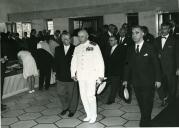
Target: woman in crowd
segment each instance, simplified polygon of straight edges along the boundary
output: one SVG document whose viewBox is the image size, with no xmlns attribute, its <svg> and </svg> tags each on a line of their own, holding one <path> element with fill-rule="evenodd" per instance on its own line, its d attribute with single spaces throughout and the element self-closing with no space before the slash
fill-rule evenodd
<svg viewBox="0 0 179 128">
<path fill-rule="evenodd" d="M 23 65 L 23 75 L 26 80 L 27 78 L 27 82 L 29 87 L 29 93 L 31 93 L 35 92 L 34 88 L 35 82 L 35 76 L 39 75 L 38 74 L 38 72 L 37 68 L 36 63 L 30 52 L 23 50 L 22 50 L 18 52 L 18 55 L 17 55 L 20 61 Z"/>
</svg>

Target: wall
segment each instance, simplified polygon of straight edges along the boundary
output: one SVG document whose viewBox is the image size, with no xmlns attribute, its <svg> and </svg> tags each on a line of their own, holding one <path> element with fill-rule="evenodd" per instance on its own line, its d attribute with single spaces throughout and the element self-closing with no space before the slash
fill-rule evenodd
<svg viewBox="0 0 179 128">
<path fill-rule="evenodd" d="M 156 12 L 154 11 L 148 11 L 144 12 L 139 12 L 139 24 L 143 26 L 147 26 L 149 28 L 149 32 L 153 34 L 155 37 L 157 35 L 156 30 L 157 26 L 156 21 L 157 20 L 155 16 L 156 16 Z"/>
<path fill-rule="evenodd" d="M 54 29 L 57 30 L 57 29 L 62 30 L 60 31 L 67 30 L 68 32 L 69 28 L 69 23 L 68 18 L 55 18 L 53 19 L 54 25 Z"/>
<path fill-rule="evenodd" d="M 117 26 L 119 28 L 120 28 L 122 24 L 127 22 L 126 19 L 126 14 L 120 13 L 122 14 L 116 14 L 104 15 L 103 20 L 104 18 L 104 24 L 113 24 Z"/>
<path fill-rule="evenodd" d="M 47 25 L 45 20 L 41 19 L 36 19 L 38 20 L 32 20 L 32 29 L 36 29 L 38 31 L 36 32 L 41 31 L 44 29 L 47 29 Z"/>
<path fill-rule="evenodd" d="M 170 4 L 167 0 L 49 0 L 0 0 L 0 22 L 4 22 L 8 20 L 7 14 L 12 14 L 21 13 L 23 14 L 20 14 L 20 18 L 17 14 L 18 19 L 15 16 L 11 15 L 12 19 L 11 20 L 23 19 L 23 16 L 30 19 L 39 18 L 49 17 L 55 13 L 52 12 L 55 10 L 59 10 L 55 14 L 56 18 L 64 16 L 68 17 L 69 15 L 72 16 L 77 16 L 96 15 L 94 14 L 101 15 L 113 13 L 124 13 L 137 10 L 138 12 L 150 10 L 170 10 L 174 11 L 178 10 L 178 0 L 170 0 Z M 34 16 L 38 13 L 40 14 L 36 17 Z M 52 11 L 51 14 L 47 11 Z M 46 11 L 44 14 L 43 11 Z M 49 15 L 46 15 L 47 12 Z M 57 14 L 60 13 L 59 15 Z M 82 15 L 79 14 L 84 14 Z"/>
</svg>

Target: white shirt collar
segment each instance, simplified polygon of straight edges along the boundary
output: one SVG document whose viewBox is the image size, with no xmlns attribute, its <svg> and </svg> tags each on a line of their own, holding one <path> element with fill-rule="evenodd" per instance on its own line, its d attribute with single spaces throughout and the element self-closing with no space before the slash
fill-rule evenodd
<svg viewBox="0 0 179 128">
<path fill-rule="evenodd" d="M 144 43 L 144 39 L 143 41 L 139 42 L 141 43 L 135 44 L 135 50 L 139 44 L 139 51 L 140 51 Z"/>
<path fill-rule="evenodd" d="M 112 46 L 111 51 L 111 55 L 113 53 L 115 49 L 118 45 L 117 43 L 116 45 Z"/>
<path fill-rule="evenodd" d="M 112 36 L 112 34 L 109 30 L 108 32 L 109 36 Z"/>
<path fill-rule="evenodd" d="M 167 36 L 161 36 L 164 37 L 167 39 L 169 36 L 169 34 L 165 35 Z"/>
</svg>

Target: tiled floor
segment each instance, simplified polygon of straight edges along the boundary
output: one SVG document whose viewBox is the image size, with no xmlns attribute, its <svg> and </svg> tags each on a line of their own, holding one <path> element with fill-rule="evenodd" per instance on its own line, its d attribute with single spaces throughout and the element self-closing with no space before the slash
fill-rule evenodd
<svg viewBox="0 0 179 128">
<path fill-rule="evenodd" d="M 130 127 L 132 126 L 136 128 L 139 124 L 140 115 L 139 110 L 135 96 L 133 96 L 132 104 L 127 104 L 118 98 L 116 98 L 116 103 L 109 105 L 104 104 L 100 101 L 98 101 L 98 116 L 96 124 L 90 124 L 82 121 L 85 116 L 83 107 L 80 101 L 78 106 L 78 110 L 74 116 L 75 117 L 69 118 L 67 115 L 63 116 L 60 115 L 61 109 L 61 105 L 59 100 L 57 96 L 55 87 L 51 87 L 49 91 L 37 91 L 33 94 L 29 94 L 26 92 L 10 98 L 4 100 L 4 102 L 8 107 L 7 111 L 2 112 L 2 123 L 1 121 L 2 128 L 64 128 L 66 127 L 71 128 L 75 127 L 76 128 L 109 128 Z M 160 102 L 156 95 L 155 97 L 154 106 L 152 114 L 152 118 L 156 116 L 156 115 L 164 108 L 160 107 Z"/>
</svg>

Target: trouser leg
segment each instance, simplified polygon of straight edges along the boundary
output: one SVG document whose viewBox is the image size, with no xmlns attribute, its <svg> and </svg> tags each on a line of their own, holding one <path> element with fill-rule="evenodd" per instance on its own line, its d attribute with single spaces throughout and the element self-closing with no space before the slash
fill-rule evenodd
<svg viewBox="0 0 179 128">
<path fill-rule="evenodd" d="M 43 89 L 44 81 L 45 77 L 45 73 L 44 73 L 43 69 L 39 69 L 39 75 L 40 73 L 39 78 L 39 89 Z"/>
<path fill-rule="evenodd" d="M 80 96 L 85 110 L 87 117 L 90 118 L 90 111 L 89 108 L 90 110 L 88 101 L 87 92 L 90 90 L 87 90 L 86 83 L 86 82 L 82 80 L 80 81 L 79 82 Z"/>
<path fill-rule="evenodd" d="M 90 80 L 92 81 L 87 81 L 86 84 L 88 90 L 87 93 L 88 102 L 90 114 L 90 118 L 92 119 L 96 119 L 97 117 L 97 111 L 96 96 L 95 97 L 96 89 L 96 81 L 94 80 Z"/>
<path fill-rule="evenodd" d="M 111 77 L 110 79 L 111 83 L 110 81 L 111 88 L 110 93 L 108 100 L 108 102 L 115 102 L 115 99 L 120 86 L 120 77 Z"/>
<path fill-rule="evenodd" d="M 136 96 L 139 106 L 141 114 L 141 118 L 140 125 L 143 126 L 150 126 L 151 116 L 153 106 L 154 94 L 154 88 L 150 87 L 134 87 L 134 89 Z"/>
<path fill-rule="evenodd" d="M 69 93 L 71 93 L 70 99 L 69 110 L 73 113 L 75 113 L 77 109 L 79 101 L 79 94 L 78 83 L 77 82 L 73 82 L 73 84 Z"/>
<path fill-rule="evenodd" d="M 67 87 L 64 82 L 58 81 L 57 82 L 57 87 L 56 85 L 57 89 L 57 93 L 62 105 L 63 110 L 64 110 L 68 109 L 68 105 L 69 103 L 68 98 Z"/>
<path fill-rule="evenodd" d="M 51 67 L 48 67 L 45 72 L 45 87 L 47 90 L 50 86 L 51 72 Z"/>
</svg>

